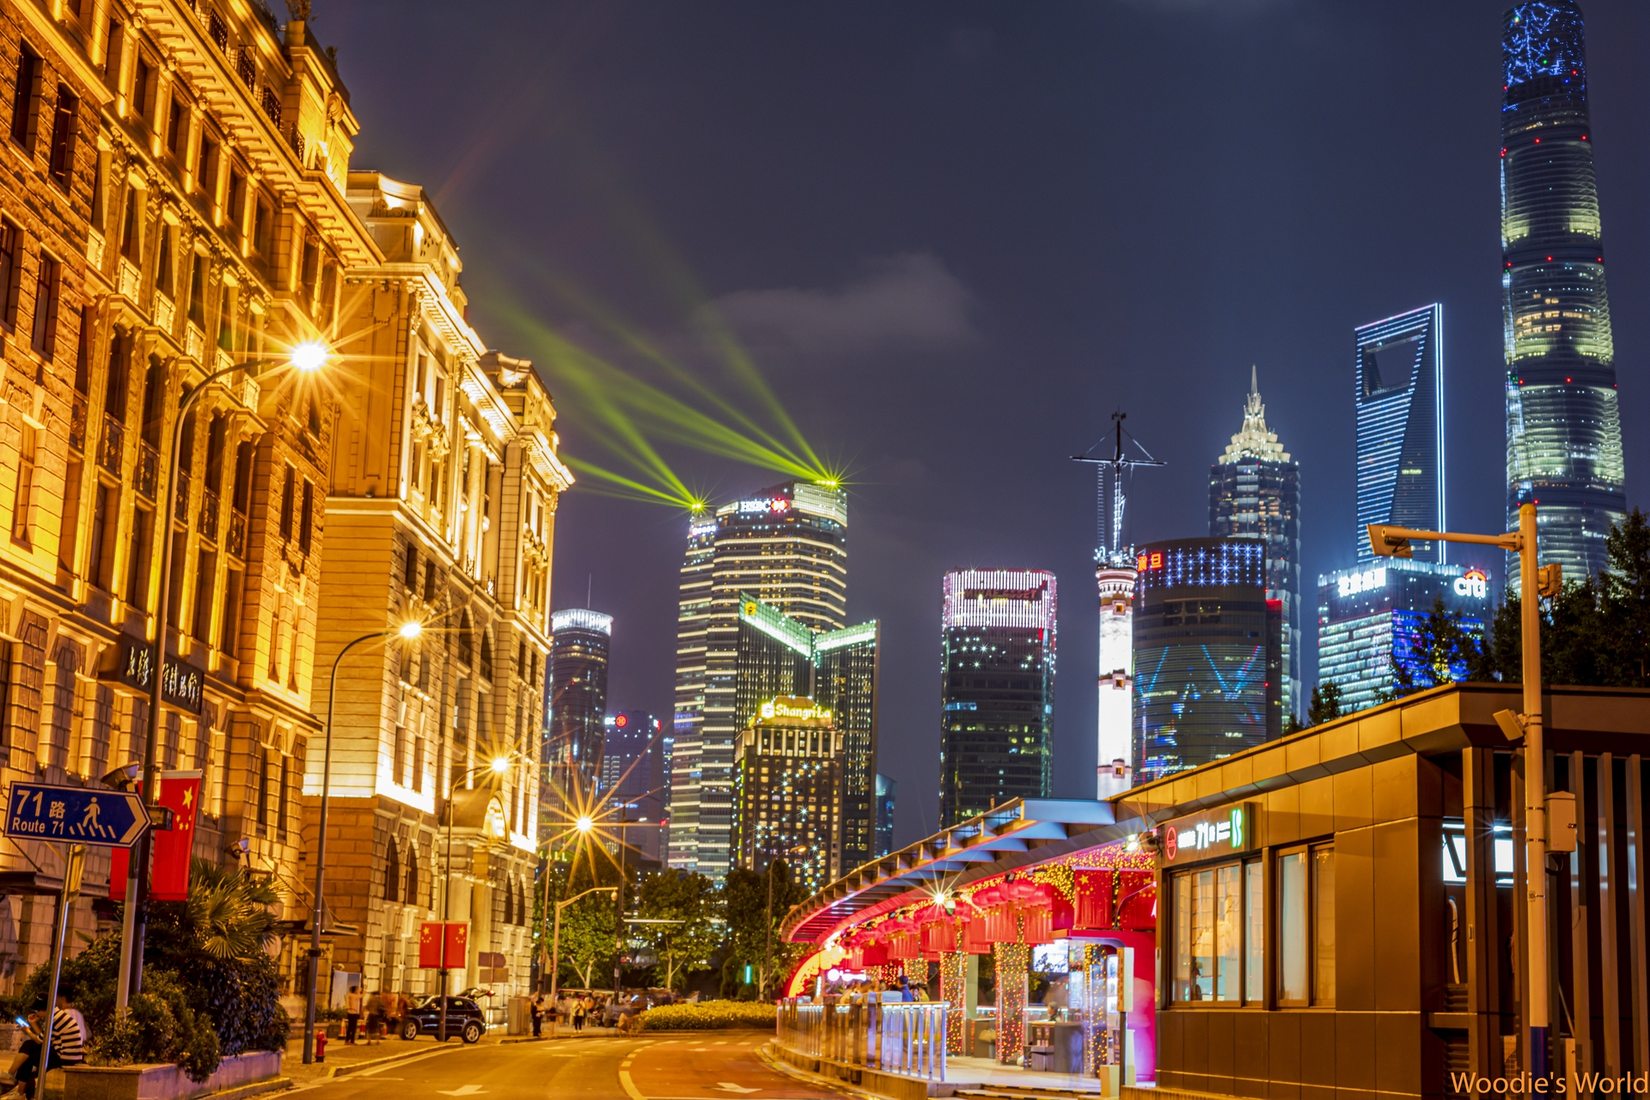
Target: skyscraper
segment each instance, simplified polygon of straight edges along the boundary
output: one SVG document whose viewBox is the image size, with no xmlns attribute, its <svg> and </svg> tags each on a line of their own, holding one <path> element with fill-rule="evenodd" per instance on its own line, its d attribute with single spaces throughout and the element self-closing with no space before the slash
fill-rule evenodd
<svg viewBox="0 0 1650 1100">
<path fill-rule="evenodd" d="M 760 872 L 780 858 L 788 863 L 795 877 L 811 894 L 840 874 L 843 765 L 842 732 L 835 728 L 831 709 L 806 698 L 781 695 L 766 701 L 750 719 L 738 740 L 735 770 L 735 859 L 739 866 Z"/>
<path fill-rule="evenodd" d="M 1278 600 L 1282 611 L 1282 706 L 1285 717 L 1296 716 L 1302 689 L 1300 490 L 1299 466 L 1267 426 L 1258 385 L 1258 371 L 1252 368 L 1251 383 L 1242 426 L 1210 471 L 1210 535 L 1215 538 L 1254 537 L 1265 543 L 1267 599 Z"/>
<path fill-rule="evenodd" d="M 894 822 L 897 799 L 897 780 L 878 772 L 875 777 L 876 822 L 873 858 L 881 858 L 893 850 Z"/>
<path fill-rule="evenodd" d="M 1258 539 L 1182 539 L 1145 545 L 1137 553 L 1139 576 L 1134 622 L 1136 714 L 1140 741 L 1135 750 L 1138 778 L 1147 781 L 1216 760 L 1280 736 L 1282 727 L 1281 686 L 1282 605 L 1267 597 L 1266 545 Z"/>
<path fill-rule="evenodd" d="M 1318 674 L 1320 684 L 1333 684 L 1339 691 L 1342 714 L 1383 703 L 1394 688 L 1394 666 L 1420 673 L 1413 648 L 1421 625 L 1439 602 L 1447 612 L 1461 615 L 1461 624 L 1469 634 L 1480 637 L 1492 607 L 1486 573 L 1478 568 L 1384 557 L 1376 562 L 1333 572 L 1319 577 L 1318 618 L 1319 627 Z M 1464 678 L 1465 666 L 1451 670 Z"/>
<path fill-rule="evenodd" d="M 657 866 L 662 864 L 662 834 L 660 829 L 642 827 L 661 824 L 665 814 L 666 800 L 664 748 L 661 724 L 652 714 L 635 711 L 620 711 L 606 719 L 604 745 L 600 766 L 600 787 L 604 804 L 619 811 L 626 826 L 621 838 L 645 860 Z"/>
<path fill-rule="evenodd" d="M 1043 570 L 960 570 L 947 573 L 943 581 L 941 821 L 945 827 L 1018 797 L 1046 797 L 1050 789 L 1056 646 L 1056 578 Z"/>
<path fill-rule="evenodd" d="M 813 698 L 832 712 L 834 725 L 842 740 L 842 794 L 840 870 L 845 873 L 876 857 L 877 697 L 880 639 L 880 625 L 873 621 L 814 636 L 813 650 Z"/>
<path fill-rule="evenodd" d="M 1388 524 L 1432 530 L 1444 530 L 1445 473 L 1443 399 L 1442 306 L 1436 303 L 1355 329 L 1355 368 L 1357 529 L 1354 535 L 1358 562 L 1374 560 L 1366 535 L 1367 524 Z M 1444 561 L 1443 544 L 1414 542 L 1414 560 Z"/>
<path fill-rule="evenodd" d="M 1506 13 L 1503 34 L 1504 86 L 1501 163 L 1504 334 L 1506 369 L 1508 525 L 1514 525 L 1519 504 L 1537 501 L 1542 555 L 1575 576 L 1598 572 L 1606 562 L 1606 532 L 1625 512 L 1623 447 L 1588 101 L 1583 16 L 1575 0 L 1533 0 L 1515 5 Z"/>
<path fill-rule="evenodd" d="M 736 742 L 752 712 L 753 698 L 736 699 L 740 666 L 741 609 L 747 595 L 798 624 L 805 634 L 843 628 L 846 599 L 846 494 L 838 487 L 798 481 L 780 485 L 698 516 L 691 523 L 680 583 L 670 816 L 670 866 L 720 876 L 730 867 L 733 841 L 733 767 Z"/>
<path fill-rule="evenodd" d="M 593 791 L 601 770 L 612 623 L 612 615 L 587 609 L 561 609 L 552 614 L 552 644 L 548 661 L 549 699 L 543 754 L 551 801 L 572 790 Z"/>
</svg>

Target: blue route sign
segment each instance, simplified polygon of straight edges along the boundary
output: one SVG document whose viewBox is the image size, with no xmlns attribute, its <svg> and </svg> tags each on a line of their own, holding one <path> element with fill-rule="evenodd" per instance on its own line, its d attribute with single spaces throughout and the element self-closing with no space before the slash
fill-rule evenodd
<svg viewBox="0 0 1650 1100">
<path fill-rule="evenodd" d="M 131 847 L 149 828 L 149 815 L 140 796 L 135 793 L 30 783 L 13 783 L 10 788 L 4 825 L 5 834 L 11 837 L 125 848 Z"/>
</svg>

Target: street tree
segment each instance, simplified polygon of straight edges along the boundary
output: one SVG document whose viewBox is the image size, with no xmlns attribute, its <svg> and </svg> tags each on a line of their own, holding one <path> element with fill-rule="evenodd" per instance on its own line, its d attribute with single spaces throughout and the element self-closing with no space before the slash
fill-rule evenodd
<svg viewBox="0 0 1650 1100">
<path fill-rule="evenodd" d="M 644 876 L 638 888 L 638 910 L 642 919 L 669 923 L 639 925 L 639 932 L 659 959 L 665 986 L 677 990 L 689 971 L 708 966 L 712 954 L 725 938 L 719 895 L 714 882 L 705 875 L 679 870 L 665 870 Z"/>
<path fill-rule="evenodd" d="M 797 946 L 783 941 L 779 934 L 779 926 L 788 910 L 806 898 L 808 892 L 796 879 L 789 865 L 784 860 L 776 860 L 764 871 L 737 869 L 730 871 L 723 885 L 723 901 L 727 916 L 727 940 L 722 969 L 723 993 L 739 990 L 744 983 L 742 975 L 747 965 L 755 976 L 754 991 L 758 1000 L 767 999 L 778 976 L 787 971 L 797 955 Z"/>
<path fill-rule="evenodd" d="M 1408 639 L 1394 635 L 1390 663 L 1392 686 L 1387 698 L 1400 698 L 1447 683 L 1464 681 L 1481 659 L 1483 644 L 1481 636 L 1467 626 L 1461 613 L 1447 609 L 1441 600 L 1437 600 Z"/>
<path fill-rule="evenodd" d="M 1313 688 L 1310 699 L 1308 714 L 1308 726 L 1317 726 L 1342 716 L 1342 695 L 1340 687 L 1333 683 L 1321 683 Z"/>
</svg>

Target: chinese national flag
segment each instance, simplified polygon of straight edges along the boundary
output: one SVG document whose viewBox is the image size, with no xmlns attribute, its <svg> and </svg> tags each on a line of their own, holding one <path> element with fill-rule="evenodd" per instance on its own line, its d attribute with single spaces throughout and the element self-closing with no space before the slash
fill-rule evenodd
<svg viewBox="0 0 1650 1100">
<path fill-rule="evenodd" d="M 421 923 L 419 939 L 419 964 L 421 968 L 436 969 L 464 968 L 467 955 L 467 922 L 450 922 L 426 921 Z M 446 959 L 445 964 L 441 958 L 445 946 Z"/>
<path fill-rule="evenodd" d="M 200 772 L 167 773 L 160 777 L 157 798 L 160 805 L 172 811 L 172 829 L 158 830 L 152 836 L 151 900 L 178 901 L 187 900 L 191 856 L 202 780 Z M 109 888 L 111 900 L 124 900 L 130 853 L 127 849 L 113 849 Z"/>
</svg>

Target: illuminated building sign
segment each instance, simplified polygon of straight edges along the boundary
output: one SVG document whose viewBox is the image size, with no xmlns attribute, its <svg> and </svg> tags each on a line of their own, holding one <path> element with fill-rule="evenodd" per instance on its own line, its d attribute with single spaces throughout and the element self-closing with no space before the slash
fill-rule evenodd
<svg viewBox="0 0 1650 1100">
<path fill-rule="evenodd" d="M 1137 558 L 1137 571 L 1142 572 L 1161 569 L 1165 563 L 1162 551 L 1155 551 L 1150 553 L 1140 553 Z"/>
<path fill-rule="evenodd" d="M 1453 581 L 1453 589 L 1456 595 L 1466 597 L 1485 600 L 1488 596 L 1488 579 L 1486 574 L 1481 570 L 1473 568 L 1467 570 L 1464 574 Z"/>
<path fill-rule="evenodd" d="M 817 721 L 830 722 L 833 718 L 833 712 L 830 708 L 816 704 L 806 698 L 782 696 L 760 704 L 759 713 L 761 719 L 792 722 L 812 722 Z"/>
<path fill-rule="evenodd" d="M 1169 822 L 1160 829 L 1162 861 L 1165 866 L 1251 850 L 1255 847 L 1252 803 L 1244 803 L 1222 809 Z"/>
<path fill-rule="evenodd" d="M 1350 572 L 1338 577 L 1338 594 L 1344 598 L 1364 592 L 1375 591 L 1385 588 L 1387 581 L 1385 567 L 1379 566 L 1357 572 Z"/>
<path fill-rule="evenodd" d="M 766 514 L 767 513 L 778 514 L 786 512 L 790 507 L 790 501 L 784 498 L 759 498 L 740 501 L 737 506 L 737 511 L 742 515 Z"/>
</svg>

